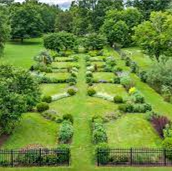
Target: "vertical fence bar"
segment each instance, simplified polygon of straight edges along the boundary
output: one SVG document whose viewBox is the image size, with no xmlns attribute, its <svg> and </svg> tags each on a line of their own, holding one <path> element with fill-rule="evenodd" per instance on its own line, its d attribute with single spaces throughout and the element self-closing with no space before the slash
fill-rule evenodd
<svg viewBox="0 0 172 171">
<path fill-rule="evenodd" d="M 99 156 L 100 152 L 98 147 L 97 154 L 97 166 L 100 166 Z"/>
<path fill-rule="evenodd" d="M 12 168 L 14 164 L 13 163 L 13 151 L 12 149 L 10 155 L 11 153 L 11 166 Z"/>
<path fill-rule="evenodd" d="M 166 149 L 163 150 L 164 160 L 164 166 L 168 165 L 167 164 L 166 155 Z"/>
<path fill-rule="evenodd" d="M 133 163 L 133 150 L 134 149 L 130 148 L 130 164 L 132 167 Z"/>
<path fill-rule="evenodd" d="M 40 167 L 42 164 L 41 159 L 42 161 L 42 155 L 41 157 L 42 153 L 41 148 L 39 150 L 39 163 Z"/>
</svg>

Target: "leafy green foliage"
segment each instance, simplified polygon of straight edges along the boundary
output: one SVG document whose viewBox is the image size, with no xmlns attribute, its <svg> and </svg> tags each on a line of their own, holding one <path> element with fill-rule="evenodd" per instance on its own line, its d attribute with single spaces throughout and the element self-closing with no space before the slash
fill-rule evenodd
<svg viewBox="0 0 172 171">
<path fill-rule="evenodd" d="M 94 88 L 90 87 L 87 92 L 87 94 L 90 96 L 94 96 L 92 95 L 96 94 L 96 90 Z"/>
<path fill-rule="evenodd" d="M 63 120 L 67 120 L 71 122 L 73 125 L 74 120 L 72 115 L 70 114 L 64 114 L 63 116 Z"/>
<path fill-rule="evenodd" d="M 107 138 L 106 131 L 103 125 L 103 122 L 100 120 L 94 120 L 93 125 L 93 142 L 96 144 L 107 142 Z"/>
<path fill-rule="evenodd" d="M 60 125 L 59 136 L 59 141 L 62 143 L 69 143 L 69 142 L 71 139 L 73 135 L 73 127 L 70 121 L 66 120 L 65 119 L 62 123 L 61 127 Z"/>
<path fill-rule="evenodd" d="M 65 32 L 58 32 L 60 33 L 55 33 L 49 34 L 44 37 L 44 44 L 45 48 L 57 51 L 58 53 L 61 50 L 73 49 L 75 47 L 76 43 L 76 38 L 73 34 Z"/>
<path fill-rule="evenodd" d="M 86 49 L 93 50 L 99 50 L 104 49 L 102 48 L 106 45 L 106 41 L 107 42 L 105 37 L 101 35 L 94 33 L 91 34 L 86 37 L 86 38 L 84 46 Z"/>
<path fill-rule="evenodd" d="M 152 12 L 150 17 L 150 21 L 146 21 L 135 27 L 135 34 L 133 37 L 133 38 L 138 45 L 139 46 L 150 56 L 154 58 L 159 62 L 160 60 L 161 55 L 163 55 L 170 56 L 172 51 L 171 45 L 172 33 L 171 35 L 172 20 L 172 16 L 166 12 Z"/>
<path fill-rule="evenodd" d="M 15 38 L 21 39 L 22 42 L 23 40 L 23 39 L 42 36 L 43 31 L 44 23 L 40 14 L 39 9 L 38 11 L 38 6 L 31 2 L 27 1 L 28 2 L 18 5 L 16 5 L 12 6 L 10 18 L 11 22 L 11 24 L 12 32 L 11 30 L 12 38 L 17 39 Z"/>
<path fill-rule="evenodd" d="M 77 91 L 76 88 L 71 87 L 71 89 L 70 87 L 67 91 L 67 93 L 71 96 L 75 95 Z"/>
<path fill-rule="evenodd" d="M 164 94 L 162 93 L 167 93 L 167 91 L 165 90 L 167 87 L 169 92 L 170 91 L 172 93 L 172 62 L 171 60 L 168 60 L 168 61 L 164 63 L 162 62 L 158 63 L 154 63 L 152 67 L 150 67 L 147 73 L 147 83 L 152 87 L 158 92 Z M 164 89 L 165 86 L 166 88 Z"/>
<path fill-rule="evenodd" d="M 0 5 L 0 57 L 3 52 L 5 42 L 7 41 L 10 36 L 10 26 L 9 26 L 7 13 L 8 11 L 4 7 Z"/>
<path fill-rule="evenodd" d="M 37 107 L 37 111 L 39 112 L 43 112 L 49 109 L 49 105 L 45 102 L 40 102 L 42 103 L 38 103 L 36 107 Z"/>
<path fill-rule="evenodd" d="M 164 11 L 169 5 L 171 1 L 172 0 L 148 0 L 150 1 L 146 0 L 127 0 L 127 6 L 129 6 L 136 7 L 143 15 L 145 19 L 148 19 L 150 15 L 151 12 L 154 11 Z"/>
<path fill-rule="evenodd" d="M 21 117 L 22 113 L 32 109 L 40 99 L 40 93 L 39 86 L 37 82 L 30 74 L 30 73 L 24 70 L 20 70 L 8 65 L 1 65 L 0 68 L 0 123 L 2 131 L 6 133 L 11 133 L 16 124 L 19 120 Z"/>
<path fill-rule="evenodd" d="M 114 102 L 117 103 L 123 103 L 124 102 L 122 97 L 117 95 L 117 96 L 114 97 Z"/>
<path fill-rule="evenodd" d="M 52 97 L 50 96 L 46 96 L 48 95 L 44 96 L 43 95 L 42 102 L 51 103 L 52 101 Z"/>
<path fill-rule="evenodd" d="M 141 14 L 137 9 L 133 8 L 127 8 L 129 9 L 119 11 L 115 10 L 112 10 L 108 11 L 103 25 L 101 29 L 102 29 L 102 31 L 106 36 L 110 45 L 112 46 L 115 44 L 119 45 L 124 46 L 131 44 L 132 40 L 131 39 L 131 35 L 133 35 L 133 31 L 132 29 L 133 27 L 138 25 L 141 21 Z"/>
</svg>

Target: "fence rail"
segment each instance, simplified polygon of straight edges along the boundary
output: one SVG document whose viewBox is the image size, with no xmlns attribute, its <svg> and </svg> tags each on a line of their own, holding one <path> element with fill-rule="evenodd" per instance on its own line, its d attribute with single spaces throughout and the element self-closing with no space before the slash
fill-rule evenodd
<svg viewBox="0 0 172 171">
<path fill-rule="evenodd" d="M 167 149 L 169 150 L 163 149 L 136 149 L 130 148 L 132 149 L 114 149 L 106 150 L 98 149 L 97 152 L 97 166 L 102 166 L 106 165 L 115 166 L 157 166 L 172 166 L 172 149 Z"/>
<path fill-rule="evenodd" d="M 67 167 L 70 163 L 70 151 L 67 149 L 63 150 L 51 149 L 33 149 L 31 150 L 0 150 L 0 167 L 6 167 L 29 166 L 56 166 L 67 165 Z"/>
</svg>

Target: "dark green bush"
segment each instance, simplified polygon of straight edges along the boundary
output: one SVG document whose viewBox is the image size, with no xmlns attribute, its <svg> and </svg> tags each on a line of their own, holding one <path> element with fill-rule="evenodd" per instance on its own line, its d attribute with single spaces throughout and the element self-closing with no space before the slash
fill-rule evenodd
<svg viewBox="0 0 172 171">
<path fill-rule="evenodd" d="M 132 61 L 131 60 L 129 57 L 126 57 L 125 61 L 125 65 L 128 66 L 130 66 Z"/>
<path fill-rule="evenodd" d="M 49 109 L 49 105 L 45 102 L 40 102 L 42 103 L 38 103 L 37 106 L 37 111 L 39 112 L 43 112 Z"/>
<path fill-rule="evenodd" d="M 147 77 L 147 72 L 145 71 L 141 71 L 139 74 L 139 76 L 141 81 L 146 83 L 147 81 L 148 75 Z"/>
<path fill-rule="evenodd" d="M 116 76 L 114 78 L 114 84 L 120 84 L 120 78 Z"/>
<path fill-rule="evenodd" d="M 110 149 L 107 143 L 99 143 L 101 144 L 97 145 L 96 150 L 97 159 L 98 159 L 100 164 L 103 165 L 105 165 L 109 163 L 110 151 Z"/>
<path fill-rule="evenodd" d="M 67 120 L 71 122 L 72 124 L 74 120 L 72 115 L 70 114 L 64 114 L 63 116 L 63 120 Z"/>
<path fill-rule="evenodd" d="M 71 87 L 71 89 L 70 87 L 67 91 L 67 93 L 71 96 L 75 95 L 77 91 L 76 88 Z"/>
<path fill-rule="evenodd" d="M 87 94 L 90 96 L 94 96 L 92 95 L 96 94 L 96 90 L 90 87 L 87 92 Z"/>
<path fill-rule="evenodd" d="M 172 138 L 170 137 L 168 137 L 164 139 L 162 145 L 165 150 L 166 148 L 166 157 L 171 160 L 172 160 Z"/>
<path fill-rule="evenodd" d="M 123 103 L 123 98 L 120 96 L 115 96 L 114 98 L 114 102 L 117 103 Z"/>
<path fill-rule="evenodd" d="M 51 103 L 52 101 L 52 100 L 51 96 L 44 96 L 43 95 L 42 102 Z"/>
</svg>

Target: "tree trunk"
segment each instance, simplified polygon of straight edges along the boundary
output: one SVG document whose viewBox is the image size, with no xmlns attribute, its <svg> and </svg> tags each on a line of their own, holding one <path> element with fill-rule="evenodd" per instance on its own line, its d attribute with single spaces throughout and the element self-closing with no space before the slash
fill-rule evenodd
<svg viewBox="0 0 172 171">
<path fill-rule="evenodd" d="M 24 41 L 24 38 L 21 38 L 21 43 L 25 42 Z"/>
</svg>

